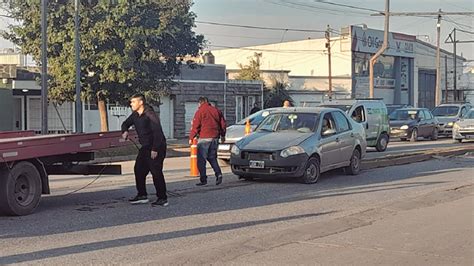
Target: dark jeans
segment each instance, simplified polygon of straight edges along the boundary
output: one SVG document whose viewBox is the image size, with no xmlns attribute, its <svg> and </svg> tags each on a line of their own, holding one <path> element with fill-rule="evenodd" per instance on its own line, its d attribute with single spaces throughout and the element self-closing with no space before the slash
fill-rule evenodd
<svg viewBox="0 0 474 266">
<path fill-rule="evenodd" d="M 166 190 L 166 185 L 163 173 L 163 166 L 164 160 L 166 156 L 166 146 L 158 151 L 158 155 L 156 159 L 151 159 L 151 148 L 143 147 L 140 149 L 135 163 L 134 170 L 136 182 L 136 186 L 139 196 L 147 196 L 146 185 L 146 177 L 150 171 L 152 173 L 153 181 L 156 191 L 158 199 L 167 199 Z"/>
<path fill-rule="evenodd" d="M 218 139 L 204 139 L 198 139 L 198 154 L 197 158 L 198 164 L 198 168 L 200 175 L 200 182 L 207 182 L 206 167 L 206 160 L 209 162 L 215 173 L 215 177 L 222 175 L 222 173 L 218 163 L 217 159 Z"/>
</svg>

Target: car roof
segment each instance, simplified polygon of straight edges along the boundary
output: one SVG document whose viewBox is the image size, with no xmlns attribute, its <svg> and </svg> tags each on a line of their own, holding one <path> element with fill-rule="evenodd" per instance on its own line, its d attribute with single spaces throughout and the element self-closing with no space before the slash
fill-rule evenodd
<svg viewBox="0 0 474 266">
<path fill-rule="evenodd" d="M 283 108 L 285 107 L 280 107 L 273 111 L 272 114 L 275 113 L 290 113 L 294 112 L 303 113 L 313 113 L 317 114 L 328 111 L 339 111 L 343 112 L 341 110 L 337 108 L 325 107 L 289 107 Z"/>
<path fill-rule="evenodd" d="M 396 111 L 401 110 L 413 110 L 411 111 L 415 110 L 417 111 L 420 110 L 430 110 L 426 108 L 416 108 L 412 107 L 414 108 L 401 108 L 396 110 Z"/>
<path fill-rule="evenodd" d="M 468 106 L 471 104 L 467 103 L 443 103 L 435 107 L 450 106 L 454 106 L 459 107 L 464 106 Z"/>
</svg>

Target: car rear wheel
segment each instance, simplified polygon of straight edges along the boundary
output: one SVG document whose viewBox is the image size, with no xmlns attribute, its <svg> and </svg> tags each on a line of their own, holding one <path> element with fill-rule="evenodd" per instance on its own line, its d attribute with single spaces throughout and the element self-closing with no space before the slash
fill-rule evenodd
<svg viewBox="0 0 474 266">
<path fill-rule="evenodd" d="M 359 150 L 357 149 L 356 148 L 353 152 L 353 153 L 350 160 L 350 165 L 345 169 L 346 173 L 350 174 L 351 175 L 355 175 L 359 174 L 360 170 L 361 154 Z"/>
<path fill-rule="evenodd" d="M 416 142 L 418 139 L 418 132 L 417 128 L 414 128 L 411 135 L 410 141 L 412 142 Z"/>
<path fill-rule="evenodd" d="M 388 146 L 389 138 L 387 134 L 382 134 L 379 138 L 376 145 L 376 149 L 378 152 L 382 152 L 386 150 L 387 146 Z"/>
<path fill-rule="evenodd" d="M 437 140 L 438 138 L 438 132 L 439 134 L 438 128 L 434 128 L 431 136 L 431 140 Z"/>
<path fill-rule="evenodd" d="M 306 184 L 313 184 L 317 182 L 321 174 L 320 171 L 320 162 L 317 158 L 313 157 L 308 160 L 304 173 L 302 177 L 302 181 Z"/>
</svg>

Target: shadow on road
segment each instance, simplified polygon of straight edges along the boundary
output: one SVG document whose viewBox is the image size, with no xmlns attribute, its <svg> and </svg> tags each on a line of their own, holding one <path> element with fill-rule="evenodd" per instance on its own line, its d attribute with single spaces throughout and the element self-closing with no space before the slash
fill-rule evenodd
<svg viewBox="0 0 474 266">
<path fill-rule="evenodd" d="M 134 195 L 135 191 L 134 186 L 128 186 L 117 189 L 105 190 L 94 192 L 81 192 L 67 196 L 51 196 L 45 197 L 36 213 L 23 217 L 0 217 L 0 241 L 11 241 L 15 238 L 22 237 L 44 236 L 131 224 L 177 217 L 214 213 L 309 200 L 411 188 L 416 187 L 431 186 L 450 181 L 426 182 L 411 179 L 440 173 L 451 173 L 453 177 L 463 168 L 472 167 L 472 161 L 461 163 L 440 161 L 436 163 L 437 170 L 423 163 L 364 171 L 359 176 L 348 176 L 336 170 L 323 175 L 318 183 L 314 185 L 301 184 L 289 179 L 277 180 L 237 181 L 237 177 L 227 174 L 224 185 L 199 188 L 194 187 L 195 180 L 169 183 L 170 199 L 171 205 L 167 208 L 152 208 L 148 205 L 130 206 L 125 197 Z M 322 215 L 327 213 L 316 213 L 313 214 L 283 217 L 265 220 L 218 225 L 160 234 L 120 239 L 54 249 L 12 256 L 0 257 L 0 264 L 15 262 L 24 262 L 39 259 L 114 247 L 123 246 L 235 229 L 255 225 Z M 151 184 L 148 191 L 153 191 Z"/>
</svg>

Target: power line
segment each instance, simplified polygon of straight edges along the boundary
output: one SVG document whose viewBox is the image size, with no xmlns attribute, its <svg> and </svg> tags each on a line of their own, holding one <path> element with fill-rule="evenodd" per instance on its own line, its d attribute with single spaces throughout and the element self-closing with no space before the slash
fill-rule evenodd
<svg viewBox="0 0 474 266">
<path fill-rule="evenodd" d="M 308 49 L 302 50 L 304 49 L 298 50 L 299 49 L 290 50 L 286 50 L 268 49 L 264 49 L 245 47 L 226 46 L 224 45 L 214 45 L 210 44 L 209 47 L 213 47 L 231 49 L 245 50 L 252 51 L 262 51 L 280 53 L 300 53 L 304 52 L 309 53 L 314 53 L 318 52 L 318 53 L 326 51 L 327 50 Z"/>
<path fill-rule="evenodd" d="M 446 21 L 454 24 L 458 26 L 463 28 L 467 28 L 472 29 L 473 27 L 469 25 L 463 24 L 459 22 L 455 21 L 452 19 L 446 16 L 444 17 L 446 18 L 441 18 Z"/>
<path fill-rule="evenodd" d="M 474 31 L 468 31 L 461 29 L 457 29 L 457 31 L 458 31 L 470 34 L 474 34 Z"/>
<path fill-rule="evenodd" d="M 375 12 L 382 14 L 385 13 L 382 11 L 369 8 L 360 7 L 344 4 L 337 3 L 321 0 L 315 0 L 315 2 L 325 4 L 337 6 L 349 8 L 361 10 Z"/>
<path fill-rule="evenodd" d="M 303 29 L 285 28 L 265 27 L 259 26 L 243 25 L 235 24 L 223 23 L 204 21 L 195 21 L 195 23 L 201 24 L 212 25 L 230 27 L 246 28 L 253 29 L 267 30 L 284 31 L 306 32 L 312 32 L 323 33 L 326 31 L 322 30 L 317 30 Z"/>
<path fill-rule="evenodd" d="M 335 15 L 346 15 L 349 13 L 361 15 L 364 15 L 364 17 L 370 15 L 370 13 L 359 12 L 353 11 L 345 11 L 336 9 L 322 8 L 317 6 L 289 1 L 280 0 L 281 2 L 292 5 L 307 8 L 336 12 L 338 13 L 332 13 Z M 294 6 L 283 5 L 288 7 L 292 7 Z M 273 1 L 274 4 L 280 5 L 282 4 L 274 3 Z M 300 9 L 303 10 L 307 10 L 305 9 Z M 320 13 L 322 12 L 317 12 Z"/>
</svg>

